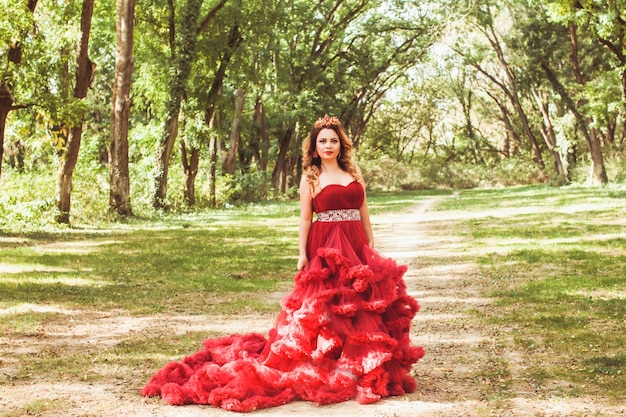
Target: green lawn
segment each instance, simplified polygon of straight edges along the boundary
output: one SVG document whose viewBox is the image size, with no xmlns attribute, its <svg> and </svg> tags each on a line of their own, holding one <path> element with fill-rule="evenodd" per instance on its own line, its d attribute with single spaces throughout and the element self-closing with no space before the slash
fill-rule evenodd
<svg viewBox="0 0 626 417">
<path fill-rule="evenodd" d="M 192 331 L 171 338 L 140 331 L 111 346 L 80 351 L 48 339 L 40 352 L 14 348 L 8 341 L 43 341 L 42 326 L 70 321 L 75 311 L 85 315 L 122 314 L 136 317 L 209 314 L 234 316 L 274 316 L 280 308 L 276 294 L 289 291 L 295 270 L 297 247 L 298 202 L 277 202 L 220 210 L 132 219 L 128 222 L 22 232 L 6 229 L 0 236 L 0 330 L 5 352 L 0 360 L 0 384 L 32 383 L 38 375 L 50 380 L 72 379 L 86 381 L 110 378 L 115 382 L 127 378 L 142 382 L 166 358 L 193 351 L 203 336 Z M 562 386 L 563 396 L 593 392 L 619 402 L 626 398 L 626 251 L 626 191 L 618 186 L 601 189 L 577 187 L 520 187 L 503 189 L 370 194 L 369 203 L 372 215 L 405 211 L 414 204 L 437 196 L 441 201 L 433 208 L 439 213 L 456 213 L 436 225 L 461 239 L 468 263 L 479 264 L 486 297 L 495 299 L 491 309 L 465 312 L 486 327 L 499 328 L 498 342 L 522 353 L 528 380 L 536 386 Z M 494 356 L 490 368 L 483 371 L 502 381 L 501 395 L 506 395 L 509 376 L 505 360 Z M 34 305 L 48 308 L 21 308 Z"/>
<path fill-rule="evenodd" d="M 444 201 L 437 210 L 461 210 L 482 216 L 466 219 L 457 226 L 456 233 L 472 243 L 472 253 L 480 253 L 475 259 L 481 266 L 482 274 L 492 289 L 486 295 L 495 299 L 495 308 L 483 316 L 485 321 L 499 327 L 502 341 L 512 340 L 523 353 L 530 379 L 535 386 L 557 385 L 568 386 L 565 382 L 573 383 L 565 394 L 578 395 L 588 391 L 620 401 L 626 398 L 626 216 L 626 193 L 622 188 L 592 189 L 577 187 L 554 188 L 540 187 L 521 187 L 498 190 L 475 190 L 462 192 L 457 199 Z"/>
</svg>

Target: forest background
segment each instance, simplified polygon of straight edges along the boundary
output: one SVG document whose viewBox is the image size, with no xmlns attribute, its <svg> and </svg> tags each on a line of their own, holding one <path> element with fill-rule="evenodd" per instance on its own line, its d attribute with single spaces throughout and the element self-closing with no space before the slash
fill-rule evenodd
<svg viewBox="0 0 626 417">
<path fill-rule="evenodd" d="M 0 0 L 0 141 L 0 230 L 12 231 L 121 220 L 129 216 L 148 216 L 165 211 L 187 211 L 295 197 L 300 171 L 301 144 L 316 118 L 327 114 L 339 116 L 354 143 L 355 155 L 372 191 L 459 188 L 544 183 L 556 185 L 625 183 L 626 179 L 625 143 L 626 87 L 626 5 L 624 0 L 428 1 L 377 0 L 232 0 L 74 1 Z"/>
</svg>

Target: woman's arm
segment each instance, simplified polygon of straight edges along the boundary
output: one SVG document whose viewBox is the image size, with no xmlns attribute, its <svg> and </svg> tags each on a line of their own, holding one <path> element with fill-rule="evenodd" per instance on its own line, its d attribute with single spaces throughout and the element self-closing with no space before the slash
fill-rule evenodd
<svg viewBox="0 0 626 417">
<path fill-rule="evenodd" d="M 308 264 L 307 249 L 307 241 L 311 226 L 313 213 L 311 194 L 309 185 L 304 175 L 303 176 L 300 183 L 300 212 L 299 235 L 299 255 L 297 267 L 299 271 Z"/>
<path fill-rule="evenodd" d="M 360 215 L 368 240 L 370 248 L 374 248 L 374 238 L 370 219 L 369 212 L 367 204 L 367 198 L 365 190 L 366 189 L 366 185 L 359 167 L 357 165 L 357 172 L 359 177 L 359 181 L 363 187 L 364 193 L 364 200 L 362 205 L 360 208 Z"/>
</svg>

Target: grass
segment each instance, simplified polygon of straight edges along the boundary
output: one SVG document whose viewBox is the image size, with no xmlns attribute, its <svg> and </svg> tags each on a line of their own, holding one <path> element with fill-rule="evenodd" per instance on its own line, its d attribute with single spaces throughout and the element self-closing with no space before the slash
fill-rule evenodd
<svg viewBox="0 0 626 417">
<path fill-rule="evenodd" d="M 29 402 L 29 403 L 17 410 L 6 413 L 1 416 L 6 417 L 10 417 L 35 416 L 42 415 L 49 411 L 53 412 L 67 408 L 68 404 L 64 404 L 62 401 L 56 400 L 37 399 Z"/>
<path fill-rule="evenodd" d="M 211 219 L 195 219 L 193 225 L 175 221 L 166 227 L 151 224 L 135 225 L 131 228 L 57 235 L 24 235 L 0 243 L 3 262 L 8 258 L 15 272 L 0 281 L 1 307 L 23 303 L 61 304 L 70 308 L 87 305 L 97 309 L 121 308 L 137 314 L 148 314 L 167 311 L 184 311 L 191 314 L 204 313 L 205 309 L 199 299 L 203 291 L 219 294 L 228 293 L 244 294 L 253 291 L 275 291 L 279 284 L 289 280 L 293 271 L 296 231 L 292 223 L 271 225 L 267 218 L 265 224 L 255 225 L 245 220 L 224 221 L 218 222 Z M 237 301 L 222 303 L 220 309 L 233 311 L 239 308 Z"/>
<path fill-rule="evenodd" d="M 24 231 L 10 230 L 0 235 L 0 310 L 0 332 L 12 340 L 37 339 L 45 348 L 13 354 L 9 363 L 0 358 L 0 369 L 8 364 L 10 370 L 2 372 L 0 382 L 11 384 L 44 375 L 48 378 L 94 381 L 103 378 L 103 369 L 115 362 L 122 369 L 145 369 L 163 361 L 163 357 L 174 357 L 193 350 L 206 335 L 189 332 L 171 339 L 141 333 L 112 347 L 84 349 L 41 335 L 45 326 L 64 325 L 78 312 L 98 318 L 98 313 L 122 311 L 133 316 L 176 315 L 273 315 L 280 309 L 278 296 L 290 288 L 297 260 L 298 201 L 254 204 L 236 208 L 177 214 L 156 214 L 150 218 L 132 218 L 120 223 L 103 223 L 100 219 L 90 225 L 76 225 L 72 228 L 47 226 Z M 403 210 L 420 198 L 428 198 L 428 192 L 417 196 L 375 195 L 370 198 L 372 214 Z"/>
<path fill-rule="evenodd" d="M 255 303 L 256 293 L 277 291 L 291 281 L 297 259 L 298 202 L 282 202 L 251 205 L 233 209 L 161 216 L 148 219 L 133 218 L 125 223 L 49 231 L 18 232 L 8 233 L 0 241 L 0 264 L 10 265 L 12 273 L 0 281 L 0 308 L 7 308 L 21 303 L 60 304 L 68 308 L 88 306 L 99 310 L 117 308 L 127 310 L 135 314 L 147 314 L 183 311 L 188 314 L 206 314 L 205 294 L 237 294 L 209 306 L 214 313 L 233 313 L 243 309 L 277 310 L 277 304 Z M 431 194 L 423 193 L 418 196 L 385 194 L 371 196 L 371 214 L 403 210 L 420 198 L 426 198 Z"/>
<path fill-rule="evenodd" d="M 567 396 L 591 392 L 617 401 L 626 398 L 626 357 L 623 348 L 626 344 L 626 258 L 625 211 L 626 195 L 620 188 L 598 190 L 574 187 L 561 189 L 520 187 L 511 189 L 482 191 L 464 191 L 456 199 L 447 201 L 437 209 L 467 210 L 472 215 L 458 226 L 457 232 L 470 239 L 484 278 L 492 289 L 487 295 L 496 299 L 495 308 L 485 314 L 484 319 L 501 329 L 500 340 L 511 340 L 524 354 L 529 379 L 534 386 L 571 385 L 566 391 Z M 491 373 L 496 380 L 502 371 L 500 367 Z"/>
<path fill-rule="evenodd" d="M 378 192 L 367 194 L 369 212 L 373 215 L 383 214 L 392 212 L 401 213 L 409 209 L 417 203 L 435 197 L 442 196 L 448 196 L 453 194 L 453 190 L 444 189 L 442 190 L 426 190 L 414 191 L 392 192 Z"/>
<path fill-rule="evenodd" d="M 73 344 L 42 332 L 42 328 L 67 327 L 78 313 L 92 322 L 120 314 L 138 318 L 207 315 L 236 317 L 273 316 L 280 310 L 278 295 L 290 290 L 296 264 L 298 212 L 297 202 L 276 202 L 192 213 L 166 214 L 114 223 L 81 224 L 72 229 L 48 227 L 23 231 L 5 228 L 0 240 L 0 335 L 13 346 L 0 360 L 0 384 L 32 383 L 36 378 L 55 381 L 113 381 L 135 388 L 167 360 L 194 351 L 205 335 L 189 329 L 171 337 L 141 327 L 109 345 Z M 455 214 L 438 220 L 437 229 L 461 238 L 463 261 L 480 265 L 482 276 L 466 278 L 481 280 L 495 302 L 486 310 L 466 312 L 497 333 L 487 352 L 487 366 L 473 376 L 486 401 L 508 401 L 521 377 L 538 390 L 561 396 L 578 396 L 589 392 L 618 402 L 626 398 L 626 331 L 626 248 L 625 222 L 626 192 L 621 188 L 590 189 L 581 187 L 550 188 L 541 186 L 484 190 L 390 193 L 373 193 L 368 196 L 371 215 L 406 211 L 413 203 L 441 196 L 436 210 Z M 524 364 L 523 376 L 514 374 L 504 350 L 520 351 Z M 64 404 L 35 400 L 20 411 L 35 414 Z"/>
</svg>

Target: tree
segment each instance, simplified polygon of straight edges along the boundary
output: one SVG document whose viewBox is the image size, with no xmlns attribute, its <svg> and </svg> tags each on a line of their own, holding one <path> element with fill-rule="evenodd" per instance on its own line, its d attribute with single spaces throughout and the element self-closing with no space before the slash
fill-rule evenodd
<svg viewBox="0 0 626 417">
<path fill-rule="evenodd" d="M 309 8 L 307 4 L 293 3 L 288 14 L 295 18 L 284 23 L 281 48 L 276 52 L 277 72 L 280 78 L 279 88 L 284 88 L 284 113 L 287 117 L 283 118 L 284 127 L 278 139 L 278 151 L 271 179 L 272 186 L 276 191 L 285 193 L 289 184 L 289 178 L 298 159 L 299 149 L 297 138 L 298 130 L 298 113 L 303 112 L 309 114 L 319 112 L 313 109 L 326 107 L 326 102 L 314 96 L 336 96 L 341 87 L 331 77 L 333 65 L 338 65 L 338 61 L 349 56 L 341 53 L 345 42 L 349 42 L 346 36 L 347 29 L 366 12 L 376 6 L 378 2 L 365 0 L 337 0 L 328 4 L 324 3 L 314 8 Z M 325 112 L 339 114 L 340 107 L 337 102 L 325 109 Z M 343 62 L 344 68 L 350 64 Z"/>
<path fill-rule="evenodd" d="M 238 88 L 235 93 L 235 111 L 231 130 L 229 147 L 222 164 L 222 169 L 227 173 L 232 175 L 235 171 L 236 157 L 238 153 L 239 143 L 241 132 L 242 117 L 245 95 L 243 88 Z"/>
<path fill-rule="evenodd" d="M 166 106 L 165 121 L 164 129 L 157 145 L 157 155 L 154 176 L 154 188 L 152 202 L 153 208 L 166 208 L 167 180 L 171 154 L 178 132 L 178 122 L 181 105 L 185 92 L 186 85 L 196 53 L 196 49 L 198 22 L 203 0 L 186 0 L 182 9 L 180 23 L 177 27 L 173 20 L 170 25 L 170 37 L 175 40 L 172 51 L 172 62 L 170 70 L 171 78 L 169 82 L 169 88 Z M 216 6 L 222 7 L 225 0 Z M 171 13 L 174 14 L 173 3 Z"/>
<path fill-rule="evenodd" d="M 210 180 L 212 185 L 209 198 L 215 207 L 215 199 L 216 167 L 218 156 L 218 140 L 215 129 L 219 123 L 214 122 L 219 99 L 222 94 L 223 87 L 226 77 L 226 72 L 231 63 L 233 56 L 243 41 L 238 19 L 234 19 L 226 38 L 221 43 L 216 45 L 210 42 L 208 47 L 202 43 L 203 49 L 217 52 L 217 57 L 206 54 L 200 57 L 197 64 L 203 68 L 204 72 L 200 74 L 195 74 L 190 83 L 194 88 L 190 88 L 187 93 L 188 97 L 192 96 L 196 98 L 187 102 L 197 102 L 196 108 L 188 110 L 192 113 L 202 114 L 205 123 L 204 130 L 211 133 L 203 135 L 185 135 L 181 140 L 181 157 L 185 178 L 185 199 L 189 206 L 195 205 L 195 179 L 198 171 L 201 147 L 208 141 L 210 163 Z M 217 66 L 210 78 L 207 73 L 212 66 Z M 201 27 L 203 31 L 208 29 L 209 20 L 205 19 L 206 24 Z M 205 82 L 210 82 L 210 86 L 206 86 Z M 192 114 L 193 119 L 198 117 Z M 195 139 L 190 141 L 190 136 Z M 203 141 L 200 136 L 204 137 Z"/>
<path fill-rule="evenodd" d="M 515 31 L 520 34 L 511 43 L 511 48 L 516 49 L 520 55 L 524 57 L 524 69 L 517 72 L 523 75 L 524 82 L 534 101 L 535 107 L 542 118 L 537 122 L 545 144 L 553 159 L 554 177 L 557 183 L 568 183 L 570 180 L 569 161 L 576 138 L 564 132 L 557 132 L 557 127 L 565 117 L 566 107 L 562 104 L 563 100 L 555 90 L 555 85 L 545 74 L 544 65 L 562 66 L 568 53 L 564 39 L 568 37 L 566 31 L 561 27 L 549 22 L 539 7 L 520 7 L 515 10 Z M 560 62 L 556 64 L 548 64 L 548 62 Z"/>
<path fill-rule="evenodd" d="M 341 115 L 354 143 L 358 147 L 360 138 L 366 130 L 372 116 L 379 108 L 382 101 L 392 89 L 402 83 L 415 68 L 425 61 L 430 47 L 439 40 L 443 33 L 446 10 L 435 11 L 421 5 L 408 2 L 397 3 L 392 9 L 384 1 L 376 12 L 349 30 L 355 34 L 346 39 L 341 53 L 349 55 L 350 59 L 335 59 L 333 63 L 339 67 L 335 72 L 335 79 L 346 86 L 341 94 L 345 101 Z"/>
<path fill-rule="evenodd" d="M 289 16 L 300 16 L 286 23 L 282 31 L 284 37 L 274 60 L 277 66 L 279 99 L 282 100 L 280 122 L 283 126 L 278 135 L 278 153 L 272 174 L 271 184 L 276 191 L 283 192 L 294 183 L 293 179 L 299 158 L 299 142 L 308 133 L 313 115 L 322 116 L 318 113 L 331 113 L 339 116 L 356 145 L 366 126 L 387 92 L 406 75 L 408 68 L 421 60 L 428 48 L 440 33 L 437 21 L 419 8 L 413 9 L 405 2 L 394 3 L 378 1 L 356 0 L 339 0 L 332 2 L 324 2 L 312 11 L 298 8 L 298 3 L 293 3 Z"/>
<path fill-rule="evenodd" d="M 588 116 L 584 118 L 581 114 L 577 119 L 587 142 L 591 158 L 593 175 L 596 184 L 601 185 L 607 184 L 608 180 L 604 164 L 599 134 L 598 130 L 594 127 L 592 118 Z M 577 26 L 571 20 L 568 25 L 570 32 L 570 38 L 572 50 L 570 57 L 575 76 L 576 81 L 579 85 L 584 86 L 586 82 L 583 76 L 578 53 L 579 49 L 577 30 Z M 581 98 L 577 106 L 579 108 L 586 106 L 588 100 Z"/>
<path fill-rule="evenodd" d="M 468 63 L 489 80 L 491 84 L 500 88 L 509 99 L 515 111 L 524 133 L 531 146 L 534 157 L 533 159 L 540 167 L 544 166 L 540 147 L 520 94 L 521 87 L 514 66 L 510 64 L 500 35 L 496 29 L 496 23 L 492 8 L 497 7 L 488 0 L 475 7 L 473 18 L 474 26 L 487 42 L 495 56 L 494 60 L 499 66 L 501 73 L 491 72 L 479 61 L 484 57 L 480 55 L 474 55 L 464 52 L 470 48 L 457 47 L 456 51 L 467 59 Z"/>
<path fill-rule="evenodd" d="M 601 0 L 592 2 L 583 1 L 569 2 L 557 1 L 552 4 L 553 14 L 559 22 L 569 18 L 574 25 L 581 27 L 585 27 L 609 53 L 611 57 L 611 67 L 617 71 L 621 82 L 622 104 L 626 107 L 626 48 L 626 18 L 623 13 L 626 8 L 626 0 Z"/>
<path fill-rule="evenodd" d="M 588 37 L 580 38 L 579 29 L 574 20 L 575 7 L 568 4 L 560 4 L 557 0 L 544 10 L 539 2 L 533 8 L 532 13 L 528 13 L 530 23 L 526 23 L 525 37 L 530 59 L 540 69 L 555 93 L 560 99 L 564 106 L 575 118 L 577 128 L 585 140 L 592 165 L 592 176 L 594 183 L 601 185 L 606 184 L 608 180 L 604 164 L 604 158 L 602 153 L 601 134 L 597 126 L 601 120 L 593 118 L 588 109 L 589 99 L 584 92 L 589 81 L 595 77 L 604 78 L 609 69 L 600 63 L 605 60 L 597 54 L 597 50 Z M 543 109 L 544 128 L 548 128 L 546 116 Z M 546 141 L 550 148 L 550 140 Z M 556 158 L 559 153 L 553 153 Z M 549 138 L 549 133 L 544 137 Z"/>
<path fill-rule="evenodd" d="M 32 18 L 38 2 L 38 0 L 28 0 L 26 4 L 26 10 L 23 9 L 24 4 L 20 1 L 20 5 L 4 4 L 5 10 L 11 10 L 8 21 L 15 26 L 12 31 L 0 32 L 0 35 L 6 43 L 2 49 L 7 46 L 7 59 L 6 66 L 2 71 L 0 82 L 0 178 L 2 173 L 2 166 L 4 150 L 4 142 L 7 117 L 9 112 L 28 106 L 23 104 L 15 104 L 15 99 L 13 91 L 15 78 L 13 78 L 15 67 L 22 64 L 23 40 L 32 24 Z"/>
<path fill-rule="evenodd" d="M 131 79 L 133 68 L 133 39 L 135 0 L 116 0 L 116 36 L 117 40 L 116 55 L 115 81 L 113 91 L 111 117 L 111 138 L 109 152 L 110 186 L 110 199 L 109 203 L 110 209 L 121 215 L 132 215 L 130 196 L 129 160 L 128 151 L 128 135 L 130 111 L 130 99 Z"/>
<path fill-rule="evenodd" d="M 60 223 L 69 223 L 71 201 L 72 181 L 72 176 L 78 157 L 81 142 L 83 126 L 82 118 L 70 127 L 66 145 L 61 157 L 59 167 L 57 181 L 57 210 L 58 208 L 57 221 Z M 82 100 L 87 96 L 87 92 L 95 71 L 95 65 L 88 57 L 90 32 L 93 12 L 94 0 L 83 0 L 80 25 L 81 29 L 81 37 L 78 45 L 76 74 L 74 92 L 73 96 L 77 100 Z"/>
</svg>

